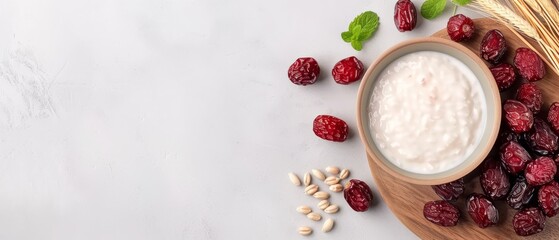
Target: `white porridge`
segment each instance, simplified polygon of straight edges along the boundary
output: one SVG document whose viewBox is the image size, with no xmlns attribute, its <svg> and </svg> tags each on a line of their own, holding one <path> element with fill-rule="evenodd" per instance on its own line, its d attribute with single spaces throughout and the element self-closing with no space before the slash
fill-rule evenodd
<svg viewBox="0 0 559 240">
<path fill-rule="evenodd" d="M 430 51 L 422 51 L 400 57 L 386 67 L 380 74 L 375 84 L 369 104 L 369 122 L 372 136 L 381 153 L 392 163 L 407 171 L 424 174 L 439 173 L 459 165 L 470 155 L 480 142 L 486 117 L 485 100 L 481 86 L 473 72 L 463 63 L 451 56 L 442 53 Z"/>
</svg>

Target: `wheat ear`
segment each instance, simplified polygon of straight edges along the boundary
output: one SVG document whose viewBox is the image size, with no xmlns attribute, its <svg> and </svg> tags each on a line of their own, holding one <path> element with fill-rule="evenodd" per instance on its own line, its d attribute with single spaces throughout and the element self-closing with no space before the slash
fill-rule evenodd
<svg viewBox="0 0 559 240">
<path fill-rule="evenodd" d="M 526 20 L 519 16 L 510 9 L 504 6 L 500 2 L 493 0 L 474 0 L 471 2 L 471 6 L 491 15 L 501 21 L 512 25 L 516 29 L 527 36 L 533 38 L 537 41 L 542 41 L 537 32 Z"/>
</svg>

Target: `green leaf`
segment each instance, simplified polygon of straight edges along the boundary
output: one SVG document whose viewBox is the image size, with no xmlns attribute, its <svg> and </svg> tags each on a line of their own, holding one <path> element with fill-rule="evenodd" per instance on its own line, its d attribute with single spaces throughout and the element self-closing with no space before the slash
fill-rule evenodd
<svg viewBox="0 0 559 240">
<path fill-rule="evenodd" d="M 351 41 L 351 44 L 354 49 L 358 51 L 362 50 L 362 42 L 360 41 Z"/>
<path fill-rule="evenodd" d="M 470 0 L 452 0 L 452 2 L 458 5 L 463 6 L 464 6 L 470 3 L 472 1 Z"/>
<path fill-rule="evenodd" d="M 429 19 L 433 19 L 441 14 L 444 10 L 446 6 L 447 0 L 427 0 L 422 4 L 421 9 L 421 14 L 424 18 Z"/>
<path fill-rule="evenodd" d="M 342 33 L 342 39 L 346 42 L 351 42 L 354 49 L 358 50 L 362 50 L 362 42 L 370 38 L 377 30 L 379 26 L 379 18 L 377 14 L 371 11 L 366 11 L 355 17 L 353 21 L 349 24 L 348 31 Z"/>
<path fill-rule="evenodd" d="M 367 19 L 370 18 L 370 11 L 367 11 L 362 13 L 356 17 L 354 19 L 350 24 L 348 29 L 351 31 L 356 25 L 365 25 Z"/>
<path fill-rule="evenodd" d="M 345 31 L 347 32 L 342 32 L 341 35 L 342 38 L 345 42 L 350 43 L 352 39 L 353 34 L 349 31 Z"/>
<path fill-rule="evenodd" d="M 377 31 L 379 25 L 378 20 L 374 22 L 371 23 L 373 24 L 366 25 L 362 30 L 359 37 L 360 40 L 365 40 L 369 38 L 373 35 L 373 33 Z"/>
<path fill-rule="evenodd" d="M 352 40 L 359 40 L 359 35 L 361 32 L 361 25 L 355 25 L 352 30 Z"/>
<path fill-rule="evenodd" d="M 361 31 L 358 36 L 357 39 L 357 40 L 362 41 L 366 40 L 367 39 L 371 36 L 372 33 L 370 32 L 365 31 Z"/>
<path fill-rule="evenodd" d="M 379 22 L 379 18 L 377 14 L 371 11 L 366 11 L 359 15 L 350 23 L 349 28 L 350 30 L 354 28 L 357 25 L 361 25 L 361 28 L 370 31 L 374 32 L 378 28 Z"/>
</svg>

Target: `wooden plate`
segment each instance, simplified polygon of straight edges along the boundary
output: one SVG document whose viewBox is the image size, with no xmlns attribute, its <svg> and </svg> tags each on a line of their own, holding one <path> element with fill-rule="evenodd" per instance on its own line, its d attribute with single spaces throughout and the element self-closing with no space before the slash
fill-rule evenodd
<svg viewBox="0 0 559 240">
<path fill-rule="evenodd" d="M 516 235 L 512 227 L 512 218 L 516 211 L 511 208 L 503 201 L 494 202 L 500 213 L 500 219 L 498 225 L 483 229 L 479 228 L 470 218 L 465 210 L 465 199 L 461 199 L 455 204 L 460 208 L 462 215 L 458 225 L 454 227 L 441 227 L 425 220 L 422 212 L 424 204 L 429 201 L 441 199 L 433 191 L 430 186 L 422 186 L 410 184 L 397 180 L 377 166 L 372 159 L 368 157 L 370 169 L 377 185 L 378 189 L 388 206 L 401 222 L 422 239 L 559 239 L 559 217 L 548 218 L 545 229 L 540 233 L 527 237 L 521 237 Z M 511 63 L 516 48 L 526 46 L 518 37 L 507 28 L 490 19 L 484 18 L 474 20 L 476 28 L 476 34 L 472 40 L 463 44 L 479 55 L 479 45 L 484 34 L 491 29 L 499 29 L 504 35 L 507 41 L 508 47 L 506 58 L 506 62 Z M 544 111 L 547 113 L 547 109 L 552 102 L 559 101 L 559 76 L 548 68 L 546 77 L 535 83 L 542 89 L 544 100 Z M 470 176 L 465 178 L 466 184 L 466 194 L 474 192 L 482 192 L 478 178 Z M 436 37 L 448 38 L 447 31 L 444 29 L 432 35 Z M 514 92 L 506 92 L 502 94 L 514 94 Z"/>
</svg>

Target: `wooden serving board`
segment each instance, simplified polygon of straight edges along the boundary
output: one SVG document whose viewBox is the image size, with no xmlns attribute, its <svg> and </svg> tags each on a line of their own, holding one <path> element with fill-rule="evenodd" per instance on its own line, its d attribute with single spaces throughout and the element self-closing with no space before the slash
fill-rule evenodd
<svg viewBox="0 0 559 240">
<path fill-rule="evenodd" d="M 388 206 L 400 221 L 419 237 L 423 239 L 559 239 L 559 216 L 547 219 L 545 229 L 540 233 L 527 237 L 521 237 L 516 235 L 512 227 L 512 218 L 516 212 L 503 201 L 496 201 L 495 204 L 500 214 L 500 219 L 497 225 L 483 229 L 479 228 L 468 215 L 465 206 L 465 202 L 463 198 L 456 203 L 462 214 L 458 225 L 453 227 L 442 227 L 425 220 L 422 212 L 424 204 L 429 201 L 441 199 L 433 191 L 430 186 L 422 186 L 406 183 L 396 179 L 376 165 L 372 159 L 368 157 L 369 165 L 373 176 L 376 182 L 378 189 Z M 506 58 L 506 62 L 511 63 L 516 48 L 526 46 L 517 36 L 506 27 L 490 19 L 484 18 L 475 20 L 476 33 L 472 40 L 462 44 L 478 54 L 481 40 L 486 32 L 492 29 L 498 29 L 504 34 L 508 46 Z M 555 101 L 559 101 L 559 76 L 548 68 L 545 78 L 535 83 L 542 89 L 544 97 L 544 106 L 542 112 L 546 112 L 550 104 Z M 482 192 L 476 172 L 466 177 L 466 195 L 475 192 Z M 432 35 L 436 37 L 449 39 L 446 28 Z M 514 91 L 501 93 L 507 95 L 514 94 Z"/>
</svg>

